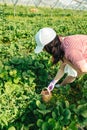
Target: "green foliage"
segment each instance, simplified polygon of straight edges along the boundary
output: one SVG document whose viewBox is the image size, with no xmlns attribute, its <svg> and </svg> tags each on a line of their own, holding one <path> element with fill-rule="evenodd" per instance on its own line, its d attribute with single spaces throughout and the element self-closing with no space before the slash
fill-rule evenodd
<svg viewBox="0 0 87 130">
<path fill-rule="evenodd" d="M 34 37 L 37 31 L 41 28 L 45 26 L 51 26 L 56 30 L 59 35 L 86 34 L 87 34 L 87 11 L 82 11 L 64 10 L 60 9 L 38 8 L 36 12 L 32 12 L 31 9 L 34 7 L 29 7 L 17 6 L 16 11 L 15 18 L 14 15 L 13 7 L 5 5 L 0 5 L 0 130 L 78 130 L 78 126 L 87 128 L 87 75 L 82 76 L 73 83 L 64 87 L 58 88 L 60 89 L 54 88 L 52 100 L 48 103 L 44 103 L 41 98 L 40 91 L 41 93 L 42 88 L 46 87 L 53 78 L 59 68 L 59 64 L 53 67 L 50 59 L 50 55 L 44 52 L 38 55 L 34 54 L 35 42 Z"/>
</svg>

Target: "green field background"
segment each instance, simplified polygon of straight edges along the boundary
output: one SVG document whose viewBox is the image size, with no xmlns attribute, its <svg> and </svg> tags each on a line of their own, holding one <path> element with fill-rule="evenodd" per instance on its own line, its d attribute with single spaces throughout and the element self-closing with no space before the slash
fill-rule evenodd
<svg viewBox="0 0 87 130">
<path fill-rule="evenodd" d="M 75 130 L 82 129 L 87 130 L 87 75 L 83 75 L 74 82 L 63 87 L 54 89 L 52 99 L 48 104 L 43 102 L 40 94 L 42 89 L 47 86 L 54 77 L 59 68 L 59 62 L 57 65 L 53 66 L 51 62 L 51 56 L 45 52 L 40 53 L 42 54 L 37 55 L 33 52 L 36 45 L 35 40 L 35 35 L 37 31 L 41 28 L 46 27 L 51 27 L 55 29 L 58 34 L 64 36 L 78 34 L 87 34 L 87 11 L 75 10 L 54 9 L 48 8 L 40 8 L 17 6 L 16 7 L 5 5 L 0 5 L 0 130 Z"/>
</svg>

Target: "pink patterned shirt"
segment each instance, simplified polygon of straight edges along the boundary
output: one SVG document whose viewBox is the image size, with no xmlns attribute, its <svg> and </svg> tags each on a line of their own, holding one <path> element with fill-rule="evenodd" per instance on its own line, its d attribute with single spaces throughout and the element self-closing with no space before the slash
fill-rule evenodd
<svg viewBox="0 0 87 130">
<path fill-rule="evenodd" d="M 83 64 L 87 64 L 87 35 L 70 35 L 72 36 L 68 36 L 64 37 L 63 41 L 62 42 L 62 47 L 64 50 L 65 54 L 65 58 L 68 60 L 75 66 L 79 69 L 81 69 L 83 66 Z"/>
</svg>

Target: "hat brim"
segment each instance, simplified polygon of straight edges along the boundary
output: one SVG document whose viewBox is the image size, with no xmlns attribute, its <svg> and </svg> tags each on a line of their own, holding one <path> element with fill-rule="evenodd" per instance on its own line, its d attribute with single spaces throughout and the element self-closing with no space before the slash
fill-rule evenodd
<svg viewBox="0 0 87 130">
<path fill-rule="evenodd" d="M 43 49 L 45 47 L 41 46 L 37 46 L 34 50 L 35 53 L 40 53 Z"/>
</svg>

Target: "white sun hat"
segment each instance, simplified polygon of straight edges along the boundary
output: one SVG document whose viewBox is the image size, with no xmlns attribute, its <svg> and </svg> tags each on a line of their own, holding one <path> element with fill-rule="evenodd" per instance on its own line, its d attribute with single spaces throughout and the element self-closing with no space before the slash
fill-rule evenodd
<svg viewBox="0 0 87 130">
<path fill-rule="evenodd" d="M 41 29 L 36 33 L 35 38 L 35 40 L 37 44 L 37 45 L 34 51 L 36 53 L 40 53 L 43 49 L 45 45 L 46 45 L 55 39 L 56 35 L 56 33 L 52 28 L 46 27 Z"/>
</svg>

